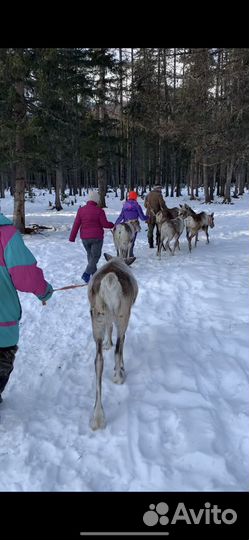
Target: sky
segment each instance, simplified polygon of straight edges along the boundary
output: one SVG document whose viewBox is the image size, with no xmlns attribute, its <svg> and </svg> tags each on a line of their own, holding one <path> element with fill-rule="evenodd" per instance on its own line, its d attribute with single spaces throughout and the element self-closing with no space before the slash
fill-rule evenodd
<svg viewBox="0 0 249 540">
<path fill-rule="evenodd" d="M 86 287 L 56 292 L 44 307 L 33 294 L 19 293 L 23 312 L 20 327 L 20 340 L 13 373 L 3 394 L 3 402 L 0 406 L 0 491 L 91 491 L 247 491 L 249 462 L 248 395 L 249 296 L 248 292 L 249 256 L 249 191 L 230 205 L 221 204 L 222 198 L 216 198 L 213 205 L 205 205 L 202 191 L 199 200 L 191 201 L 184 191 L 179 199 L 167 197 L 166 201 L 170 208 L 186 201 L 196 211 L 214 212 L 215 226 L 210 232 L 210 244 L 206 244 L 206 234 L 200 233 L 197 246 L 189 253 L 184 231 L 174 256 L 162 250 L 161 261 L 147 244 L 147 224 L 142 221 L 134 251 L 137 258 L 131 268 L 138 282 L 139 293 L 131 314 L 124 347 L 126 379 L 123 385 L 113 385 L 114 349 L 104 352 L 105 361 L 102 384 L 102 399 L 107 425 L 104 430 L 92 431 L 89 425 L 95 399 L 95 344 L 93 340 Z M 86 254 L 78 235 L 75 244 L 67 241 L 77 210 L 87 197 L 78 197 L 74 205 L 64 205 L 61 212 L 52 211 L 48 201 L 54 202 L 54 196 L 45 191 L 35 190 L 34 200 L 26 202 L 26 226 L 34 223 L 53 227 L 41 234 L 27 235 L 23 239 L 35 256 L 47 279 L 55 288 L 82 283 L 81 276 L 86 264 Z M 108 219 L 115 222 L 123 203 L 109 192 L 105 211 Z M 1 201 L 1 211 L 12 219 L 13 201 L 8 193 Z M 115 255 L 112 232 L 105 230 L 103 251 Z M 98 267 L 106 262 L 102 254 Z M 139 196 L 138 201 L 144 209 L 143 201 Z"/>
</svg>

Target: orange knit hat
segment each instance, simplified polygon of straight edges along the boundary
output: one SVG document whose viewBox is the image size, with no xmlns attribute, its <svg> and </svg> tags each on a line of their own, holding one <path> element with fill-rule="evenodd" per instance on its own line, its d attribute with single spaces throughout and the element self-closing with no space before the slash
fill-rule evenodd
<svg viewBox="0 0 249 540">
<path fill-rule="evenodd" d="M 128 196 L 128 200 L 137 200 L 137 193 L 135 191 L 131 191 Z"/>
</svg>

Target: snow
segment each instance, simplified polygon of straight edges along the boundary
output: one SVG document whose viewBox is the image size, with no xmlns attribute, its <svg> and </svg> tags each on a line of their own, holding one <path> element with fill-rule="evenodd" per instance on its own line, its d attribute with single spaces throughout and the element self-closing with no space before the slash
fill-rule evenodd
<svg viewBox="0 0 249 540">
<path fill-rule="evenodd" d="M 55 292 L 45 307 L 31 294 L 19 293 L 23 311 L 20 329 L 20 340 L 13 373 L 3 395 L 4 400 L 0 407 L 0 491 L 246 491 L 248 487 L 248 320 L 249 192 L 231 205 L 221 205 L 218 198 L 212 206 L 203 204 L 203 199 L 190 202 L 186 193 L 179 199 L 166 198 L 169 208 L 185 201 L 196 210 L 215 212 L 215 227 L 210 232 L 210 244 L 206 245 L 204 232 L 200 234 L 198 245 L 189 254 L 184 232 L 180 240 L 181 251 L 176 250 L 175 257 L 163 251 L 161 261 L 156 256 L 156 250 L 148 247 L 145 224 L 141 223 L 142 230 L 138 235 L 135 248 L 137 259 L 131 267 L 139 285 L 139 294 L 132 311 L 124 348 L 124 356 L 127 378 L 122 386 L 113 384 L 114 351 L 105 351 L 102 400 L 107 422 L 107 429 L 94 432 L 88 427 L 95 400 L 95 373 L 94 368 L 95 346 L 92 336 L 86 288 Z M 86 255 L 79 237 L 74 244 L 67 241 L 77 209 L 87 197 L 78 197 L 75 206 L 65 206 L 62 212 L 52 211 L 47 202 L 55 198 L 44 191 L 36 191 L 34 202 L 26 201 L 26 225 L 36 223 L 56 227 L 41 234 L 24 236 L 25 243 L 31 250 L 54 288 L 81 283 L 81 275 L 86 263 Z M 108 193 L 106 214 L 109 220 L 115 221 L 122 206 L 120 199 Z M 1 202 L 2 212 L 12 219 L 13 202 L 8 194 Z M 111 231 L 106 230 L 103 251 L 115 254 Z M 104 263 L 103 255 L 98 266 Z"/>
</svg>

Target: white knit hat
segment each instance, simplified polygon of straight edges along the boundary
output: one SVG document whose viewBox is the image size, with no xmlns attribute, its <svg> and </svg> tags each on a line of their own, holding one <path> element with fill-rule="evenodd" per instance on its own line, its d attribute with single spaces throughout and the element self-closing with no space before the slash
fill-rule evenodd
<svg viewBox="0 0 249 540">
<path fill-rule="evenodd" d="M 92 201 L 98 204 L 99 204 L 100 200 L 100 197 L 98 192 L 96 191 L 89 191 L 88 198 L 89 201 Z"/>
</svg>

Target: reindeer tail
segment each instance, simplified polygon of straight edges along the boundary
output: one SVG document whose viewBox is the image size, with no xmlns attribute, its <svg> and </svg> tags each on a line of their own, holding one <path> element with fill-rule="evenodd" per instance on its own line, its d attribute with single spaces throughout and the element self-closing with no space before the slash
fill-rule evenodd
<svg viewBox="0 0 249 540">
<path fill-rule="evenodd" d="M 122 295 L 122 288 L 120 283 L 115 273 L 110 271 L 101 281 L 100 288 L 99 292 L 100 296 L 111 312 L 115 312 L 118 309 Z"/>
</svg>

